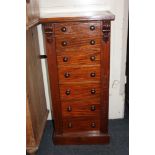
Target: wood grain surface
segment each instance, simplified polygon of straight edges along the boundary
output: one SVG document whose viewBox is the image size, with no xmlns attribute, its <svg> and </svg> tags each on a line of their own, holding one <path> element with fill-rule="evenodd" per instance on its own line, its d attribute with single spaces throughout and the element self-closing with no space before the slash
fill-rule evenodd
<svg viewBox="0 0 155 155">
<path fill-rule="evenodd" d="M 76 20 L 79 18 L 62 18 L 49 19 L 43 19 L 45 35 L 47 55 L 49 71 L 53 101 L 55 131 L 53 136 L 54 144 L 94 144 L 107 143 L 109 142 L 108 127 L 108 117 L 109 95 L 109 83 L 110 61 L 110 19 L 102 21 L 103 20 L 87 20 L 83 21 L 83 18 Z M 54 20 L 59 20 L 55 24 Z M 53 20 L 53 24 L 49 22 Z M 70 20 L 68 23 L 66 19 Z"/>
<path fill-rule="evenodd" d="M 73 102 L 71 101 L 67 103 L 63 104 L 65 103 L 62 103 L 62 112 L 63 118 L 69 117 L 72 118 L 77 117 L 98 116 L 99 118 L 100 112 L 100 104 L 98 103 L 93 103 L 88 101 L 84 101 L 82 100 L 80 101 L 73 101 Z"/>
<path fill-rule="evenodd" d="M 77 21 L 81 22 L 85 21 L 89 22 L 94 21 L 104 21 L 102 20 L 106 21 L 106 20 L 110 21 L 115 19 L 115 15 L 113 14 L 109 11 L 83 11 L 79 12 L 68 12 L 52 13 L 48 13 L 44 15 L 46 16 L 42 16 L 40 19 L 40 23 L 54 23 L 71 22 L 77 22 Z"/>
<path fill-rule="evenodd" d="M 86 131 L 99 130 L 100 126 L 100 122 L 99 119 L 93 117 L 87 118 L 81 117 L 83 118 L 78 118 L 74 119 L 72 118 L 64 119 L 63 122 L 63 132 L 71 132 Z M 69 124 L 71 124 L 71 127 L 69 127 Z"/>
<path fill-rule="evenodd" d="M 65 100 L 71 100 L 75 99 L 74 100 L 84 99 L 88 98 L 86 99 L 92 99 L 99 98 L 100 96 L 100 83 L 80 83 L 82 84 L 75 83 L 77 84 L 73 83 L 74 84 L 70 83 L 72 84 L 60 84 L 60 97 L 62 101 Z M 94 89 L 95 89 L 96 93 L 95 94 L 91 94 L 91 90 Z M 70 90 L 70 95 L 66 95 L 66 91 L 69 90 Z"/>
<path fill-rule="evenodd" d="M 82 131 L 84 132 L 80 131 L 82 132 L 72 132 L 64 133 L 60 135 L 53 133 L 53 142 L 54 144 L 65 145 L 72 145 L 76 144 L 74 145 L 89 144 L 108 144 L 110 140 L 110 136 L 107 134 L 105 134 L 99 131 Z"/>
<path fill-rule="evenodd" d="M 58 67 L 59 79 L 59 84 L 74 82 L 89 81 L 91 83 L 93 81 L 99 82 L 100 80 L 100 65 L 77 65 L 75 66 L 76 65 L 72 66 Z"/>
<path fill-rule="evenodd" d="M 72 50 L 63 52 L 65 51 L 63 51 L 57 52 L 57 60 L 58 66 L 60 65 L 64 66 L 69 65 L 93 65 L 100 64 L 100 50 L 95 49 L 97 50 L 88 49 L 88 50 L 74 51 Z"/>
<path fill-rule="evenodd" d="M 49 74 L 50 86 L 51 90 L 52 102 L 53 113 L 54 121 L 55 131 L 57 134 L 61 134 L 62 132 L 62 120 L 61 103 L 60 98 L 59 81 L 58 77 L 57 60 L 57 56 L 55 50 L 55 38 L 53 36 L 53 24 L 52 23 L 44 25 L 44 31 L 46 42 L 45 47 L 46 45 L 47 58 Z"/>
<path fill-rule="evenodd" d="M 26 144 L 28 148 L 28 146 L 35 147 L 36 145 L 36 143 L 33 130 L 31 118 L 30 110 L 27 96 L 26 98 Z"/>
<path fill-rule="evenodd" d="M 78 38 L 78 36 L 71 36 L 69 37 L 65 36 L 67 37 L 65 37 L 60 38 L 59 36 L 58 40 L 56 37 L 56 51 L 59 52 L 65 52 L 74 51 L 76 52 L 89 51 L 89 49 L 93 50 L 93 51 L 97 50 L 100 51 L 100 40 L 102 39 L 94 37 L 86 38 Z M 94 40 L 95 42 L 95 44 L 93 45 L 90 44 L 90 40 L 91 41 Z M 67 42 L 67 45 L 65 46 L 61 45 L 64 43 L 62 42 Z"/>
<path fill-rule="evenodd" d="M 29 153 L 34 152 L 38 149 L 44 129 L 48 114 L 48 112 L 46 104 L 45 94 L 43 80 L 42 70 L 41 65 L 41 61 L 39 57 L 39 45 L 38 38 L 37 29 L 38 28 L 34 27 L 26 31 L 26 93 L 27 97 L 26 108 L 26 114 L 27 118 L 26 123 L 26 148 Z"/>
<path fill-rule="evenodd" d="M 71 22 L 67 23 L 69 22 L 58 23 L 54 24 L 55 28 L 55 36 L 58 37 L 65 37 L 69 35 L 74 36 L 83 37 L 88 36 L 99 37 L 101 35 L 100 26 L 100 21 L 96 21 L 92 22 Z M 65 29 L 62 29 L 63 28 Z"/>
<path fill-rule="evenodd" d="M 100 130 L 104 133 L 108 133 L 108 122 L 109 104 L 109 86 L 110 68 L 110 35 L 111 25 L 110 21 L 103 21 L 102 24 L 102 30 L 106 31 L 110 34 L 106 35 L 106 39 L 101 40 L 101 80 L 101 97 L 100 95 L 101 100 L 100 119 L 102 123 L 101 122 Z M 103 37 L 104 39 L 104 34 L 106 33 L 103 33 Z"/>
</svg>

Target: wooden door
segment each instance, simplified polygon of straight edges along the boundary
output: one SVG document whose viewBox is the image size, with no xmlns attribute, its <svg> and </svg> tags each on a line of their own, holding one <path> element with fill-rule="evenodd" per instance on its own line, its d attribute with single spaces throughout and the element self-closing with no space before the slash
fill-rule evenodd
<svg viewBox="0 0 155 155">
<path fill-rule="evenodd" d="M 39 1 L 37 0 L 26 0 L 26 24 L 27 28 L 28 28 L 38 23 L 39 21 Z"/>
<path fill-rule="evenodd" d="M 40 58 L 38 40 L 37 27 L 34 27 L 27 30 L 26 47 L 27 47 L 26 54 L 26 84 L 27 88 L 26 89 L 28 102 L 27 121 L 27 125 L 31 124 L 32 128 L 28 127 L 27 130 L 27 148 L 32 148 L 33 146 L 31 142 L 29 144 L 29 138 L 30 140 L 32 135 L 35 140 L 35 147 L 38 147 L 42 136 L 45 125 L 47 118 L 48 112 L 46 104 L 45 92 L 44 90 L 43 77 L 42 73 L 41 62 Z M 32 131 L 28 131 L 33 129 L 33 134 L 28 134 L 31 133 L 32 133 Z M 31 123 L 29 122 L 30 120 L 31 122 Z"/>
</svg>

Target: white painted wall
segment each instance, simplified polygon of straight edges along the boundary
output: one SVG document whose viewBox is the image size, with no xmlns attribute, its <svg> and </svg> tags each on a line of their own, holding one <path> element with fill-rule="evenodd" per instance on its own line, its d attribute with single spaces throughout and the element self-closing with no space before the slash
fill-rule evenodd
<svg viewBox="0 0 155 155">
<path fill-rule="evenodd" d="M 124 117 L 124 101 L 125 93 L 124 95 L 125 75 L 126 51 L 127 34 L 128 18 L 128 0 L 40 0 L 40 16 L 43 17 L 53 12 L 58 12 L 83 11 L 108 10 L 115 14 L 115 21 L 112 22 L 111 44 L 111 59 L 110 76 L 110 80 L 109 107 L 109 118 L 111 119 L 122 118 Z M 50 98 L 48 92 L 47 78 L 46 65 L 44 61 L 42 64 L 45 84 L 45 90 L 47 101 L 48 109 L 50 106 Z M 40 41 L 41 52 L 45 53 L 44 52 L 42 36 L 41 27 L 38 28 L 38 29 Z M 50 115 L 48 119 L 51 119 Z"/>
<path fill-rule="evenodd" d="M 50 107 L 51 99 L 50 92 L 50 88 L 48 82 L 49 84 L 48 70 L 47 61 L 46 59 L 42 59 L 41 61 L 43 76 L 44 85 L 45 91 L 45 95 L 47 106 L 47 107 L 49 110 L 48 120 L 51 119 L 51 112 Z M 38 34 L 39 42 L 40 50 L 40 54 L 43 55 L 45 54 L 45 51 L 43 41 L 42 26 L 43 25 L 39 25 L 37 26 Z"/>
</svg>

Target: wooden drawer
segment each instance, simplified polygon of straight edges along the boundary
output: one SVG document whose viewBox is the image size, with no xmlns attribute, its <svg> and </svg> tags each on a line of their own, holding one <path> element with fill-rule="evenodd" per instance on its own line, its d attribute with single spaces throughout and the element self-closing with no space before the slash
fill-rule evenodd
<svg viewBox="0 0 155 155">
<path fill-rule="evenodd" d="M 99 118 L 100 112 L 100 104 L 98 103 L 92 103 L 91 100 L 85 100 L 87 101 L 81 100 L 79 101 L 71 101 L 62 102 L 62 113 L 63 117 L 73 117 L 88 116 L 98 116 Z"/>
<path fill-rule="evenodd" d="M 100 51 L 96 50 L 92 51 L 94 50 L 89 49 L 88 51 L 79 51 L 81 52 L 76 51 L 60 52 L 57 53 L 57 61 L 58 65 L 78 65 L 76 64 L 81 65 L 87 64 L 90 65 L 88 64 L 93 65 L 100 64 Z"/>
<path fill-rule="evenodd" d="M 61 83 L 70 82 L 75 82 L 92 81 L 100 81 L 100 65 L 92 66 L 82 66 L 78 65 L 76 66 L 71 66 L 59 67 L 58 71 L 59 77 L 59 81 L 60 85 Z"/>
<path fill-rule="evenodd" d="M 96 50 L 100 51 L 100 49 L 101 39 L 99 38 L 94 37 L 88 38 L 80 38 L 76 36 L 74 37 L 68 37 L 60 38 L 56 38 L 56 52 L 69 52 L 73 51 L 76 52 L 81 53 L 81 51 L 89 51 L 91 48 L 91 51 L 94 50 L 92 51 Z"/>
<path fill-rule="evenodd" d="M 55 26 L 55 35 L 58 36 L 74 35 L 77 36 L 97 36 L 101 35 L 101 32 L 100 21 L 97 21 L 93 22 L 72 22 L 56 23 Z"/>
<path fill-rule="evenodd" d="M 89 83 L 85 82 L 86 83 L 78 84 L 79 83 L 73 84 L 74 83 L 70 84 L 61 84 L 59 85 L 60 89 L 60 97 L 62 101 L 65 100 L 71 100 L 88 99 L 95 99 L 100 98 L 100 83 L 91 83 L 93 82 Z"/>
<path fill-rule="evenodd" d="M 71 132 L 82 131 L 86 131 L 99 130 L 100 128 L 100 123 L 99 119 L 93 117 L 88 119 L 84 118 L 82 118 L 70 119 L 72 118 L 68 119 L 64 119 L 63 122 L 63 132 Z"/>
</svg>

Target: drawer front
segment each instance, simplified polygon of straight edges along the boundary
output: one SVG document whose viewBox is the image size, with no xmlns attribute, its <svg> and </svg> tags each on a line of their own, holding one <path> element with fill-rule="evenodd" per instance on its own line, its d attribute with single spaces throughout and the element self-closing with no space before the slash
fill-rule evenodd
<svg viewBox="0 0 155 155">
<path fill-rule="evenodd" d="M 88 119 L 84 119 L 82 118 L 80 119 L 64 119 L 63 122 L 63 132 L 73 132 L 82 131 L 80 132 L 87 131 L 99 130 L 100 128 L 100 121 L 97 119 L 93 118 L 86 120 Z"/>
<path fill-rule="evenodd" d="M 88 35 L 95 36 L 99 36 L 101 33 L 100 26 L 100 22 L 98 21 L 94 21 L 96 22 L 72 22 L 56 23 L 55 26 L 55 35 L 58 36 L 74 35 L 79 36 L 79 35 L 82 36 L 90 36 Z"/>
<path fill-rule="evenodd" d="M 99 118 L 100 112 L 100 104 L 93 103 L 89 103 L 89 101 L 85 101 L 81 100 L 82 101 L 73 101 L 72 103 L 72 101 L 64 103 L 63 101 L 62 106 L 62 114 L 64 118 L 67 117 L 73 117 L 88 116 L 98 116 Z"/>
<path fill-rule="evenodd" d="M 100 81 L 100 68 L 99 64 L 98 66 L 78 66 L 80 65 L 76 66 L 70 67 L 72 66 L 59 67 L 58 71 L 59 77 L 59 81 L 61 85 L 61 83 L 70 82 L 75 82 L 92 81 Z"/>
<path fill-rule="evenodd" d="M 94 51 L 90 49 L 87 51 L 78 51 L 80 52 L 75 51 L 63 52 L 58 52 L 57 55 L 57 61 L 58 65 L 84 65 L 84 64 L 93 65 L 100 64 L 100 51 L 98 50 L 94 50 Z"/>
<path fill-rule="evenodd" d="M 56 52 L 69 52 L 73 51 L 79 53 L 82 51 L 89 51 L 90 49 L 94 51 L 95 50 L 101 51 L 100 50 L 100 45 L 101 39 L 99 38 L 94 37 L 88 38 L 81 38 L 74 36 L 76 37 L 68 37 L 60 38 L 56 38 Z"/>
<path fill-rule="evenodd" d="M 100 98 L 100 83 L 85 83 L 81 84 L 75 83 L 77 84 L 61 84 L 59 85 L 60 89 L 60 95 L 61 101 L 66 100 L 71 100 L 88 99 L 95 99 Z"/>
</svg>

